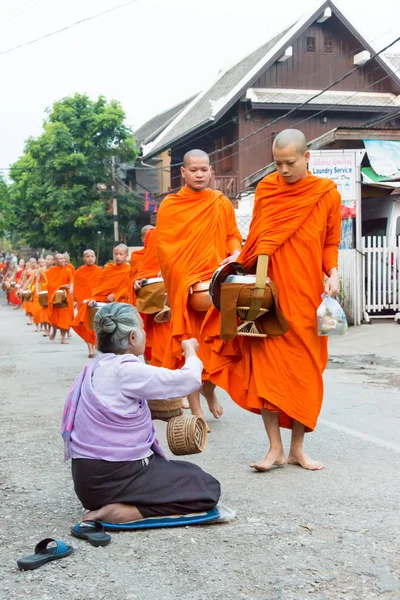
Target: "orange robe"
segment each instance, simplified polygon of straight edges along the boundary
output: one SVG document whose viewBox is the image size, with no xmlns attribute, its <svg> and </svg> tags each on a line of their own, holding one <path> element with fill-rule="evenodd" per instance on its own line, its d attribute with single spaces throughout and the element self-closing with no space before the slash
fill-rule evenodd
<svg viewBox="0 0 400 600">
<path fill-rule="evenodd" d="M 189 290 L 192 285 L 200 281 L 210 280 L 221 261 L 234 251 L 241 249 L 241 236 L 237 227 L 234 210 L 230 201 L 221 192 L 208 189 L 197 193 L 184 186 L 178 193 L 169 195 L 162 201 L 157 218 L 157 232 L 159 259 L 168 297 L 172 312 L 171 325 L 171 334 L 165 354 L 163 365 L 173 369 L 180 368 L 183 364 L 181 342 L 192 337 L 197 338 L 200 344 L 199 356 L 204 364 L 203 379 L 208 379 L 208 369 L 209 349 L 203 344 L 202 329 L 206 314 L 194 311 L 188 305 Z M 214 327 L 218 328 L 218 315 L 214 319 Z M 207 320 L 211 329 L 213 324 L 207 314 Z"/>
<path fill-rule="evenodd" d="M 22 303 L 21 299 L 17 296 L 17 291 L 15 287 L 11 292 L 10 297 L 10 302 L 14 305 L 18 306 L 22 304 Z M 18 268 L 15 278 L 15 283 L 19 284 L 22 275 L 25 271 L 27 269 L 23 268 Z M 0 268 L 1 270 L 1 266 L 0 264 Z"/>
<path fill-rule="evenodd" d="M 49 298 L 48 314 L 51 326 L 66 330 L 70 329 L 72 318 L 71 319 L 70 300 L 71 294 L 68 293 L 68 298 L 69 306 L 65 308 L 54 308 L 52 304 L 55 292 L 62 286 L 74 283 L 72 272 L 68 267 L 62 267 L 57 265 L 50 268 L 46 273 L 48 284 L 48 300 Z"/>
<path fill-rule="evenodd" d="M 138 279 L 138 270 L 140 261 L 144 254 L 146 248 L 142 248 L 142 249 L 135 251 L 131 253 L 130 262 L 130 277 L 132 286 L 131 289 L 132 290 L 131 303 L 136 307 L 136 295 L 133 288 L 134 281 Z"/>
<path fill-rule="evenodd" d="M 127 263 L 119 265 L 112 263 L 108 263 L 103 269 L 89 299 L 99 302 L 107 302 L 107 298 L 110 294 L 114 294 L 114 302 L 131 303 L 131 288 L 130 267 Z M 82 305 L 80 313 L 80 321 L 88 330 L 88 303 Z"/>
<path fill-rule="evenodd" d="M 40 269 L 40 276 L 38 284 L 40 291 L 48 291 L 48 284 L 47 275 L 48 269 Z M 45 307 L 41 305 L 40 315 L 39 317 L 40 323 L 50 323 L 49 310 L 49 306 Z"/>
<path fill-rule="evenodd" d="M 41 316 L 42 308 L 39 303 L 38 296 L 38 277 L 40 277 L 40 271 L 39 269 L 35 271 L 33 278 L 32 285 L 33 296 L 32 299 L 32 305 L 31 309 L 34 322 L 37 326 L 41 321 Z"/>
<path fill-rule="evenodd" d="M 161 366 L 163 361 L 166 346 L 167 346 L 170 328 L 170 323 L 156 323 L 154 320 L 155 315 L 141 313 L 145 328 L 146 334 L 146 345 L 145 358 L 155 366 Z M 145 237 L 144 244 L 144 251 L 141 255 L 137 265 L 137 271 L 135 280 L 140 279 L 157 277 L 160 271 L 160 266 L 158 258 L 157 235 L 157 231 L 155 228 L 148 231 Z"/>
<path fill-rule="evenodd" d="M 96 286 L 103 269 L 96 265 L 85 265 L 75 270 L 74 289 L 74 296 L 78 304 L 78 312 L 71 325 L 75 332 L 87 343 L 95 345 L 96 343 L 96 336 L 94 331 L 88 329 L 83 316 L 84 310 L 84 301 L 93 298 L 93 290 Z"/>
<path fill-rule="evenodd" d="M 341 228 L 341 199 L 332 180 L 319 178 L 310 174 L 304 179 L 294 184 L 286 184 L 276 172 L 266 177 L 257 187 L 252 221 L 248 237 L 239 260 L 248 269 L 254 269 L 258 255 L 266 254 L 270 256 L 269 277 L 278 285 L 280 306 L 290 325 L 290 330 L 281 337 L 258 338 L 236 337 L 233 341 L 224 343 L 217 339 L 212 345 L 219 353 L 213 352 L 211 381 L 225 389 L 239 406 L 259 415 L 262 408 L 279 412 L 280 427 L 292 428 L 293 418 L 305 425 L 307 432 L 314 429 L 321 409 L 323 394 L 323 372 L 327 363 L 327 338 L 318 336 L 316 312 L 323 292 L 323 276 L 338 265 L 338 252 Z"/>
</svg>

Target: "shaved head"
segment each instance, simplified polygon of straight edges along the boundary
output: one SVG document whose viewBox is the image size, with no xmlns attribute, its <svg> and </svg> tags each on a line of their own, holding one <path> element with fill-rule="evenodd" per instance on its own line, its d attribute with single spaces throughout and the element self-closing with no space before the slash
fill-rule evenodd
<svg viewBox="0 0 400 600">
<path fill-rule="evenodd" d="M 128 255 L 128 247 L 124 244 L 120 244 L 115 247 L 113 252 L 114 260 L 115 264 L 118 265 L 126 263 Z"/>
<path fill-rule="evenodd" d="M 292 145 L 295 146 L 296 150 L 299 154 L 304 154 L 307 150 L 307 142 L 304 134 L 300 130 L 294 129 L 285 129 L 276 136 L 273 143 L 273 150 L 276 149 L 282 150 Z"/>
<path fill-rule="evenodd" d="M 154 228 L 152 225 L 145 225 L 141 230 L 141 239 L 143 243 L 144 241 L 144 240 L 147 234 L 150 230 Z"/>
<path fill-rule="evenodd" d="M 209 156 L 205 151 L 198 149 L 194 149 L 189 151 L 184 155 L 183 160 L 183 167 L 187 167 L 189 161 L 194 158 L 200 158 L 206 160 L 210 165 L 210 161 Z"/>
<path fill-rule="evenodd" d="M 95 254 L 93 250 L 91 249 L 87 249 L 83 252 L 83 256 L 84 258 L 87 253 L 91 253 Z"/>
<path fill-rule="evenodd" d="M 183 165 L 181 168 L 181 174 L 185 181 L 187 187 L 191 189 L 194 192 L 202 192 L 207 188 L 210 182 L 212 173 L 208 154 L 202 150 L 198 149 L 194 149 L 185 154 L 183 160 Z"/>
<path fill-rule="evenodd" d="M 115 250 L 121 250 L 127 253 L 128 253 L 128 246 L 124 244 L 120 243 L 122 244 L 117 245 L 114 249 Z"/>
<path fill-rule="evenodd" d="M 273 154 L 276 168 L 284 183 L 289 184 L 294 184 L 308 176 L 307 166 L 310 158 L 310 153 L 307 149 L 307 145 L 305 136 L 301 131 L 294 129 L 286 129 L 279 133 L 276 137 L 273 144 Z"/>
<path fill-rule="evenodd" d="M 57 266 L 65 266 L 65 258 L 63 254 L 59 253 L 57 253 L 54 257 L 56 265 Z"/>
<path fill-rule="evenodd" d="M 94 251 L 90 249 L 86 249 L 83 253 L 83 258 L 86 265 L 91 266 L 95 264 L 96 262 L 96 256 Z"/>
</svg>

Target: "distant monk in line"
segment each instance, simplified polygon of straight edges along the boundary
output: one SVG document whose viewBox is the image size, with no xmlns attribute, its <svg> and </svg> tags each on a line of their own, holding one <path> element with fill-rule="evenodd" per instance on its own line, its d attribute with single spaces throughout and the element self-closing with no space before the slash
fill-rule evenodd
<svg viewBox="0 0 400 600">
<path fill-rule="evenodd" d="M 241 236 L 237 227 L 234 210 L 231 202 L 221 192 L 210 189 L 209 185 L 212 173 L 208 154 L 201 150 L 193 150 L 185 154 L 181 172 L 186 184 L 177 194 L 170 194 L 161 203 L 156 225 L 160 266 L 172 312 L 171 325 L 171 333 L 166 350 L 163 366 L 174 369 L 181 368 L 183 364 L 181 346 L 184 339 L 196 338 L 200 344 L 199 354 L 204 366 L 201 393 L 206 397 L 210 411 L 217 420 L 222 414 L 223 410 L 215 395 L 215 385 L 209 380 L 208 361 L 211 350 L 203 343 L 202 328 L 208 313 L 195 312 L 188 304 L 191 289 L 196 283 L 209 281 L 217 268 L 222 264 L 236 260 L 241 250 Z M 192 413 L 203 418 L 199 392 L 195 392 L 188 397 Z"/>
<path fill-rule="evenodd" d="M 41 292 L 48 291 L 48 286 L 47 273 L 54 264 L 54 259 L 53 255 L 47 255 L 45 258 L 45 264 L 44 268 L 40 269 L 38 275 L 37 279 L 37 283 L 38 291 Z M 40 317 L 40 323 L 43 324 L 44 329 L 43 336 L 48 338 L 50 334 L 50 328 L 49 307 L 41 306 Z"/>
<path fill-rule="evenodd" d="M 84 324 L 87 329 L 89 324 L 88 319 L 88 308 L 95 305 L 96 302 L 107 303 L 115 302 L 126 303 L 130 304 L 132 282 L 130 278 L 130 267 L 127 262 L 128 254 L 128 247 L 124 244 L 120 244 L 113 249 L 114 262 L 108 263 L 102 270 L 89 298 L 89 302 L 82 305 L 80 313 L 80 322 Z"/>
<path fill-rule="evenodd" d="M 82 316 L 85 299 L 87 301 L 93 297 L 93 290 L 96 286 L 103 269 L 96 265 L 96 256 L 93 250 L 87 248 L 83 254 L 84 265 L 79 268 L 75 271 L 74 290 L 74 296 L 77 303 L 78 312 L 71 325 L 75 332 L 87 343 L 88 349 L 88 357 L 93 358 L 95 354 L 96 344 L 96 336 L 94 331 L 88 329 Z"/>
<path fill-rule="evenodd" d="M 73 293 L 73 275 L 71 270 L 65 266 L 65 259 L 63 255 L 59 253 L 54 256 L 55 265 L 50 269 L 46 273 L 48 289 L 48 296 L 49 308 L 48 312 L 52 331 L 49 338 L 52 342 L 55 338 L 58 329 L 60 332 L 62 344 L 68 344 L 66 337 L 68 331 L 71 325 L 72 320 L 70 308 L 70 297 Z M 68 306 L 64 308 L 57 308 L 53 306 L 54 297 L 56 292 L 63 288 L 67 294 Z"/>
<path fill-rule="evenodd" d="M 264 459 L 249 465 L 258 471 L 268 471 L 275 465 L 295 464 L 310 470 L 322 469 L 324 464 L 308 457 L 303 450 L 304 434 L 315 429 L 321 407 L 323 396 L 323 373 L 328 359 L 327 338 L 318 336 L 316 312 L 324 291 L 329 297 L 339 294 L 338 258 L 341 230 L 341 198 L 333 181 L 313 176 L 306 168 L 310 157 L 303 132 L 290 129 L 281 132 L 274 140 L 273 153 L 277 171 L 263 179 L 257 187 L 250 231 L 239 260 L 247 270 L 254 270 L 259 255 L 268 255 L 270 259 L 268 275 L 278 286 L 280 307 L 290 326 L 290 330 L 281 337 L 253 338 L 237 337 L 233 340 L 237 353 L 229 360 L 221 354 L 213 353 L 212 381 L 226 390 L 237 404 L 248 411 L 262 415 L 269 442 L 269 449 Z M 281 439 L 280 427 L 292 429 L 291 445 L 287 461 Z"/>
</svg>

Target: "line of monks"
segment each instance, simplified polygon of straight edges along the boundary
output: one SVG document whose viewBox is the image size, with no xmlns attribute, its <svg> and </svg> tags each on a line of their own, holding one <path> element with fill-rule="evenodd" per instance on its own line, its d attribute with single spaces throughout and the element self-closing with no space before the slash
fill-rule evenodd
<svg viewBox="0 0 400 600">
<path fill-rule="evenodd" d="M 31 289 L 33 297 L 22 304 L 34 325 L 43 324 L 43 334 L 53 340 L 59 330 L 62 344 L 66 343 L 71 328 L 87 343 L 89 358 L 95 355 L 96 338 L 88 323 L 89 308 L 96 302 L 123 302 L 136 304 L 143 280 L 162 276 L 171 312 L 170 322 L 156 322 L 153 315 L 142 314 L 147 335 L 146 358 L 153 365 L 176 369 L 183 366 L 181 344 L 184 339 L 197 338 L 200 344 L 199 356 L 204 366 L 202 388 L 188 398 L 192 413 L 204 418 L 200 397 L 204 397 L 213 416 L 218 419 L 224 412 L 215 392 L 216 385 L 223 388 L 240 407 L 262 416 L 269 441 L 266 457 L 250 466 L 261 472 L 290 462 L 311 470 L 323 469 L 323 464 L 308 457 L 303 450 L 304 434 L 315 429 L 323 399 L 323 372 L 327 363 L 327 339 L 318 336 L 316 313 L 322 294 L 335 295 L 339 292 L 338 257 L 341 227 L 340 196 L 331 180 L 314 177 L 307 169 L 309 154 L 304 136 L 299 130 L 284 130 L 275 139 L 273 149 L 277 172 L 267 177 L 257 186 L 252 224 L 244 247 L 231 202 L 221 192 L 210 189 L 211 168 L 208 155 L 199 149 L 186 153 L 181 171 L 186 183 L 178 193 L 169 195 L 161 202 L 156 227 L 148 226 L 142 230 L 143 248 L 132 253 L 128 264 L 128 249 L 123 243 L 114 249 L 114 260 L 102 268 L 97 266 L 94 251 L 86 250 L 83 255 L 84 265 L 75 271 L 65 255 L 58 254 L 43 260 L 29 262 L 26 269 L 21 264 L 15 275 L 21 290 Z M 189 298 L 196 283 L 209 281 L 219 266 L 239 261 L 248 272 L 253 272 L 259 255 L 269 255 L 269 276 L 278 286 L 280 307 L 291 329 L 283 335 L 254 338 L 245 336 L 223 341 L 220 336 L 221 314 L 212 306 L 206 313 L 191 309 Z M 281 426 L 293 430 L 288 458 L 283 449 L 280 431 Z M 63 307 L 53 308 L 53 298 L 60 289 L 65 290 L 67 301 Z M 42 307 L 38 300 L 40 291 L 48 291 L 48 307 Z M 10 302 L 18 303 L 14 294 Z"/>
</svg>

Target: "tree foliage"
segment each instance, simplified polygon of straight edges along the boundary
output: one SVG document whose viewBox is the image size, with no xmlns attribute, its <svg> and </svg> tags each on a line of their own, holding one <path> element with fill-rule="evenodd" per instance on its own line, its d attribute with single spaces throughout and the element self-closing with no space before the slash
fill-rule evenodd
<svg viewBox="0 0 400 600">
<path fill-rule="evenodd" d="M 117 101 L 108 102 L 101 96 L 94 102 L 85 95 L 76 94 L 55 103 L 47 113 L 43 126 L 43 132 L 37 139 L 31 138 L 26 141 L 24 154 L 12 166 L 10 172 L 12 183 L 8 188 L 12 206 L 11 223 L 30 245 L 69 251 L 72 256 L 77 256 L 87 247 L 97 247 L 100 237 L 109 251 L 113 244 L 112 196 L 116 194 L 119 200 L 119 211 L 121 231 L 129 231 L 134 225 L 138 207 L 137 199 L 134 194 L 125 192 L 123 186 L 113 187 L 112 162 L 133 161 L 137 153 L 132 132 L 124 123 L 125 113 Z"/>
</svg>

